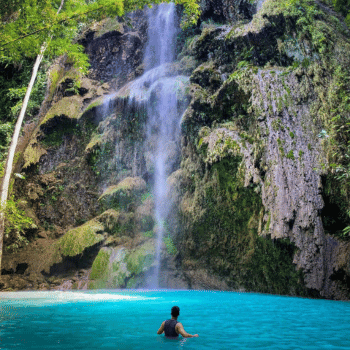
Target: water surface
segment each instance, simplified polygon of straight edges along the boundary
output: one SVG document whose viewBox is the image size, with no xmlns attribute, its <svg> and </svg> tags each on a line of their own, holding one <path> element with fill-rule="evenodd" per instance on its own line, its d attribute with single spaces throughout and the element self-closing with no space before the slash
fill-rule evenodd
<svg viewBox="0 0 350 350">
<path fill-rule="evenodd" d="M 127 291 L 70 292 L 34 292 L 0 293 L 0 350 L 15 349 L 85 349 L 117 349 L 121 350 L 148 349 L 301 349 L 350 349 L 350 303 L 245 293 L 202 291 Z M 181 309 L 179 319 L 188 333 L 199 333 L 199 338 L 168 340 L 156 334 L 161 322 L 169 317 L 170 309 L 177 304 Z"/>
</svg>

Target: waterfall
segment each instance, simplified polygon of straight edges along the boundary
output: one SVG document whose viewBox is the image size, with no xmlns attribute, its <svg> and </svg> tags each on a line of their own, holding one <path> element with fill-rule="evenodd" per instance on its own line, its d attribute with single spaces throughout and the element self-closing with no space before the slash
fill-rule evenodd
<svg viewBox="0 0 350 350">
<path fill-rule="evenodd" d="M 161 272 L 161 254 L 163 238 L 167 233 L 167 227 L 166 223 L 171 209 L 171 202 L 168 195 L 167 177 L 179 166 L 180 152 L 180 122 L 181 116 L 187 106 L 186 89 L 189 83 L 189 77 L 177 74 L 174 67 L 176 36 L 178 32 L 175 4 L 161 4 L 148 10 L 148 39 L 145 52 L 144 61 L 145 71 L 143 75 L 135 80 L 128 83 L 117 92 L 117 97 L 128 101 L 129 109 L 142 108 L 147 110 L 146 135 L 144 150 L 146 165 L 152 179 L 155 216 L 156 248 L 154 269 L 147 279 L 146 288 L 159 288 L 159 276 Z"/>
<path fill-rule="evenodd" d="M 176 24 L 176 8 L 174 3 L 161 4 L 148 10 L 148 39 L 144 57 L 145 73 L 139 78 L 129 83 L 118 92 L 119 96 L 128 96 L 130 104 L 146 106 L 147 114 L 145 150 L 145 158 L 153 178 L 153 195 L 155 206 L 156 240 L 155 268 L 147 280 L 147 288 L 158 288 L 161 261 L 161 251 L 163 238 L 166 233 L 166 222 L 170 209 L 170 203 L 168 196 L 167 178 L 178 162 L 180 152 L 179 148 L 180 132 L 180 120 L 181 112 L 179 106 L 177 94 L 188 83 L 188 77 L 180 76 L 174 76 L 175 72 L 170 68 L 175 56 L 175 41 L 178 30 Z"/>
<path fill-rule="evenodd" d="M 148 42 L 145 57 L 146 75 L 151 73 L 156 77 L 164 77 L 156 81 L 150 89 L 150 102 L 148 106 L 147 143 L 151 150 L 153 160 L 154 172 L 154 190 L 155 212 L 157 238 L 156 251 L 156 267 L 153 275 L 149 279 L 149 286 L 155 288 L 159 288 L 159 277 L 161 262 L 161 248 L 164 235 L 166 232 L 166 220 L 170 210 L 167 195 L 168 190 L 167 185 L 167 177 L 172 172 L 174 164 L 176 160 L 176 143 L 179 139 L 180 133 L 178 109 L 177 111 L 176 79 L 172 77 L 165 77 L 166 63 L 174 61 L 176 32 L 175 21 L 175 5 L 171 3 L 169 4 L 162 4 L 150 10 L 148 17 L 149 24 L 148 35 Z"/>
</svg>

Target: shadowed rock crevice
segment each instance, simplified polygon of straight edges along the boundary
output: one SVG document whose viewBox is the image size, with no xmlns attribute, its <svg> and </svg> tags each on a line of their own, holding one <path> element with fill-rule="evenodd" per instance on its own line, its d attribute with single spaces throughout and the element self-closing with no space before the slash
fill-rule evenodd
<svg viewBox="0 0 350 350">
<path fill-rule="evenodd" d="M 53 264 L 50 268 L 48 272 L 44 271 L 40 271 L 46 278 L 56 276 L 66 277 L 73 274 L 78 270 L 85 269 L 89 269 L 92 265 L 92 264 L 96 257 L 101 247 L 102 243 L 100 243 L 86 249 L 85 249 L 83 253 L 72 257 L 70 256 L 63 256 L 61 262 Z"/>
<path fill-rule="evenodd" d="M 26 263 L 21 263 L 17 265 L 15 270 L 13 269 L 2 269 L 1 274 L 4 275 L 12 275 L 16 274 L 19 275 L 23 275 L 27 269 L 28 268 L 28 264 Z"/>
<path fill-rule="evenodd" d="M 340 269 L 333 273 L 330 278 L 331 278 L 331 280 L 338 282 L 340 285 L 344 290 L 346 292 L 350 290 L 350 278 L 348 274 L 344 269 Z"/>
</svg>

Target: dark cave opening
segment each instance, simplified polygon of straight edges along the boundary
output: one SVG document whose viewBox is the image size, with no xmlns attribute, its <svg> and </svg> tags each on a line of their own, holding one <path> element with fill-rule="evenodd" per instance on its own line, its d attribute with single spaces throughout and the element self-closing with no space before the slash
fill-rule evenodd
<svg viewBox="0 0 350 350">
<path fill-rule="evenodd" d="M 323 188 L 322 195 L 324 202 L 324 207 L 322 211 L 322 220 L 324 228 L 326 233 L 344 238 L 343 230 L 348 226 L 350 226 L 350 217 L 347 210 L 347 206 L 346 199 L 342 195 L 340 186 L 333 177 L 327 176 L 329 177 L 323 177 L 322 180 Z"/>
</svg>

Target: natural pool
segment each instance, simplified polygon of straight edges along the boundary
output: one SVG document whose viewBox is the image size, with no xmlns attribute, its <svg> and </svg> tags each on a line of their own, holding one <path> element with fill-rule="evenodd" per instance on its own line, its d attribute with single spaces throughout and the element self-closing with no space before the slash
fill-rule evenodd
<svg viewBox="0 0 350 350">
<path fill-rule="evenodd" d="M 152 349 L 280 349 L 350 349 L 350 303 L 245 293 L 210 291 L 180 291 L 166 290 L 160 291 L 117 291 L 71 292 L 34 292 L 0 293 L 0 349 L 42 350 L 55 349 L 113 349 L 117 350 Z M 199 333 L 199 338 L 168 340 L 156 333 L 162 321 L 170 316 L 170 308 L 177 304 L 181 310 L 179 319 L 188 333 Z"/>
</svg>

